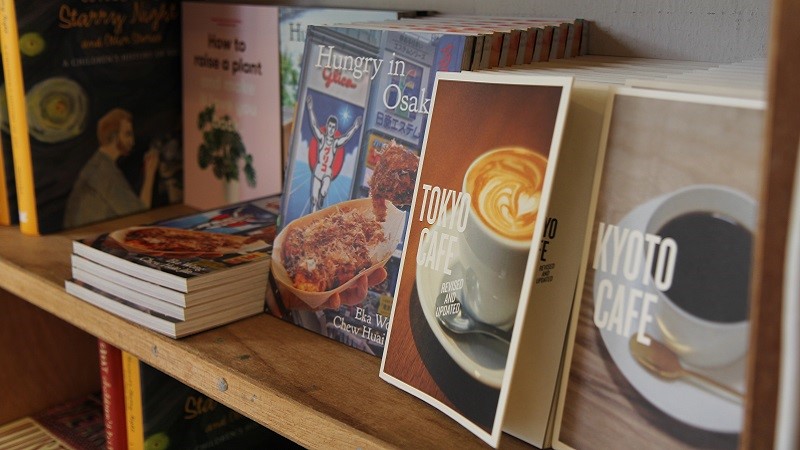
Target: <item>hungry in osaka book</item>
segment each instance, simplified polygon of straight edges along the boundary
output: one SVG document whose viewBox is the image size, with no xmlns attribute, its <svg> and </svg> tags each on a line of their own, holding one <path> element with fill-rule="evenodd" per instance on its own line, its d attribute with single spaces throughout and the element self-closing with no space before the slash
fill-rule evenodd
<svg viewBox="0 0 800 450">
<path fill-rule="evenodd" d="M 466 40 L 464 35 L 424 32 L 405 32 L 374 28 L 309 26 L 295 123 L 292 136 L 281 210 L 282 221 L 273 252 L 272 274 L 281 304 L 269 309 L 272 313 L 300 326 L 377 356 L 382 355 L 398 269 L 400 250 L 430 103 L 430 94 L 436 71 L 460 71 Z"/>
</svg>

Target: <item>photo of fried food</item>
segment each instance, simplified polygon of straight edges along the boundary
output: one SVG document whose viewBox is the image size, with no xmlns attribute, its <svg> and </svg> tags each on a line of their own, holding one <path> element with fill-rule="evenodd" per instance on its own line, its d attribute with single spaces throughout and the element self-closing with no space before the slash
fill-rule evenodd
<svg viewBox="0 0 800 450">
<path fill-rule="evenodd" d="M 382 155 L 369 182 L 370 195 L 373 199 L 376 217 L 380 221 L 385 220 L 386 205 L 384 200 L 388 200 L 398 208 L 411 205 L 419 162 L 419 157 L 399 144 L 392 140 Z"/>
<path fill-rule="evenodd" d="M 281 249 L 282 262 L 295 288 L 309 292 L 322 292 L 334 289 L 352 279 L 375 263 L 371 257 L 371 250 L 387 240 L 381 224 L 372 217 L 357 209 L 339 209 L 338 212 L 320 217 L 303 226 L 294 227 L 288 230 Z"/>
</svg>

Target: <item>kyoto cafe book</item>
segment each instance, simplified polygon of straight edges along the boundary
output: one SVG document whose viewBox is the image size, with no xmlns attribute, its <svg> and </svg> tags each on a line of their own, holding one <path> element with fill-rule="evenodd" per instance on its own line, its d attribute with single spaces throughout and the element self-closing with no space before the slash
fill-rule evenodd
<svg viewBox="0 0 800 450">
<path fill-rule="evenodd" d="M 581 248 L 586 226 L 597 146 L 565 146 L 572 87 L 572 78 L 463 72 L 462 74 L 438 73 L 403 252 L 387 342 L 380 373 L 382 379 L 430 403 L 489 444 L 497 447 L 503 430 L 539 447 L 544 447 L 579 265 L 574 260 Z M 520 353 L 534 363 L 516 365 Z M 511 393 L 526 401 L 515 403 Z"/>
<path fill-rule="evenodd" d="M 196 208 L 206 209 L 253 199 L 282 189 L 280 98 L 278 60 L 278 6 L 182 1 L 183 122 L 185 203 Z"/>
<path fill-rule="evenodd" d="M 555 448 L 613 448 L 617 449 L 672 448 L 736 449 L 743 425 L 749 334 L 750 281 L 762 176 L 762 141 L 765 109 L 763 101 L 683 92 L 678 84 L 674 89 L 655 90 L 619 87 L 613 91 L 608 107 L 603 141 L 604 151 L 591 226 L 587 228 L 581 274 L 572 315 L 553 444 Z"/>
<path fill-rule="evenodd" d="M 378 356 L 382 354 L 395 285 L 407 207 L 410 203 L 430 101 L 430 93 L 436 71 L 460 71 L 466 42 L 465 35 L 425 32 L 409 32 L 347 27 L 308 26 L 298 104 L 281 206 L 282 220 L 280 234 L 276 239 L 272 268 L 281 303 L 269 309 L 273 314 L 300 326 Z M 373 211 L 373 201 L 388 208 Z"/>
<path fill-rule="evenodd" d="M 179 2 L 175 0 L 92 2 L 80 0 L 3 0 L 0 4 L 2 54 L 13 151 L 20 227 L 24 234 L 45 234 L 144 210 L 152 207 L 181 201 L 182 154 L 181 147 L 180 31 Z"/>
</svg>

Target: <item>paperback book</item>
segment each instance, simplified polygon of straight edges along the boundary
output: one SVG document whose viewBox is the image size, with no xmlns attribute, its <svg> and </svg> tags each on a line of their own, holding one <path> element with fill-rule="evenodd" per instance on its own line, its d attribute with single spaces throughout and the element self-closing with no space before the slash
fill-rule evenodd
<svg viewBox="0 0 800 450">
<path fill-rule="evenodd" d="M 274 304 L 272 289 L 267 288 L 271 252 L 276 229 L 280 196 L 275 195 L 140 227 L 129 228 L 74 241 L 72 260 L 72 279 L 65 282 L 67 292 L 114 314 L 175 338 L 182 337 L 263 312 L 266 304 Z"/>
<path fill-rule="evenodd" d="M 608 105 L 601 151 L 604 155 L 585 243 L 581 274 L 573 308 L 553 444 L 554 448 L 737 448 L 743 424 L 749 332 L 750 279 L 753 271 L 752 254 L 760 197 L 764 101 L 679 92 L 619 87 L 613 90 Z"/>
<path fill-rule="evenodd" d="M 73 240 L 73 250 L 74 254 L 126 275 L 184 293 L 224 284 L 230 287 L 236 282 L 246 283 L 254 278 L 262 278 L 265 287 L 271 249 L 277 226 L 277 211 L 273 208 L 279 204 L 280 196 L 270 196 L 255 200 L 148 225 L 131 227 Z"/>
<path fill-rule="evenodd" d="M 196 208 L 207 209 L 257 198 L 281 190 L 283 170 L 281 162 L 280 95 L 278 60 L 278 6 L 199 2 L 182 2 L 183 131 L 185 155 L 184 161 L 185 203 Z"/>
<path fill-rule="evenodd" d="M 100 376 L 105 436 L 105 449 L 110 450 L 127 450 L 127 431 L 125 421 L 124 391 L 123 386 L 122 351 L 102 339 L 98 338 L 98 357 L 100 369 Z"/>
<path fill-rule="evenodd" d="M 298 96 L 297 120 L 293 131 L 281 212 L 281 229 L 273 253 L 273 267 L 279 304 L 269 309 L 272 313 L 298 325 L 377 356 L 382 354 L 398 268 L 402 238 L 426 123 L 434 77 L 436 71 L 460 71 L 467 40 L 464 35 L 435 32 L 405 32 L 372 28 L 309 26 L 307 35 L 302 76 Z M 353 233 L 361 235 L 355 248 L 334 250 L 330 239 L 343 244 L 349 243 Z M 373 201 L 398 195 L 385 210 L 373 210 Z M 297 269 L 311 259 L 321 268 L 299 276 Z M 318 254 L 324 249 L 332 249 L 326 256 Z"/>
<path fill-rule="evenodd" d="M 42 1 L 4 1 L 0 6 L 3 68 L 14 164 L 20 228 L 24 234 L 45 234 L 181 201 L 182 193 L 180 26 L 179 2 L 175 0 L 156 0 L 148 2 Z"/>
<path fill-rule="evenodd" d="M 576 237 L 583 235 L 588 205 L 580 196 L 590 191 L 596 150 L 562 145 L 573 81 L 567 77 L 524 77 L 495 73 L 439 73 L 408 224 L 388 339 L 381 366 L 381 378 L 435 406 L 489 444 L 498 447 L 501 434 L 514 421 L 525 425 L 516 430 L 518 437 L 541 447 L 548 427 L 577 272 L 567 261 L 574 254 Z M 511 389 L 529 400 L 523 408 L 509 408 Z M 533 364 L 515 365 L 520 354 L 533 354 Z M 515 117 L 519 126 L 508 126 L 508 117 Z M 563 184 L 568 175 L 573 184 Z"/>
</svg>

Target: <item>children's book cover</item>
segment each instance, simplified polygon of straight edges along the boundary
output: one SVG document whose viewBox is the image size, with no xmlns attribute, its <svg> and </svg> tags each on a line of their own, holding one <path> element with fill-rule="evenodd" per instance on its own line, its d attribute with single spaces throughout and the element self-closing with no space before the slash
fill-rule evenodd
<svg viewBox="0 0 800 450">
<path fill-rule="evenodd" d="M 750 314 L 750 283 L 760 197 L 764 103 L 759 100 L 746 100 L 663 90 L 616 88 L 609 102 L 603 139 L 604 153 L 592 223 L 586 234 L 582 274 L 577 290 L 563 375 L 554 441 L 555 448 L 678 448 L 737 449 L 744 419 Z"/>
<path fill-rule="evenodd" d="M 273 264 L 276 287 L 283 290 L 282 305 L 270 309 L 273 313 L 301 326 L 378 356 L 382 355 L 397 273 L 403 233 L 430 104 L 430 94 L 436 71 L 460 71 L 466 36 L 423 32 L 403 32 L 380 29 L 310 26 L 307 35 L 304 68 L 299 89 L 297 118 L 292 137 L 281 212 L 281 237 L 276 238 Z M 294 272 L 292 258 L 304 259 L 303 254 L 314 249 L 287 245 L 278 250 L 292 233 L 309 232 L 318 239 L 327 234 L 332 238 L 343 241 L 356 231 L 366 235 L 360 248 L 364 252 L 354 266 L 334 255 L 323 256 L 317 264 L 342 268 L 334 281 L 317 286 L 310 297 Z M 341 221 L 351 228 L 327 229 L 325 223 Z M 339 256 L 354 255 L 357 251 L 342 248 Z M 342 297 L 338 294 L 341 289 L 349 292 Z"/>
<path fill-rule="evenodd" d="M 429 126 L 427 130 L 400 269 L 387 346 L 383 356 L 380 378 L 429 402 L 491 445 L 498 446 L 512 372 L 520 340 L 521 327 L 536 327 L 535 320 L 525 320 L 529 301 L 548 301 L 531 295 L 545 247 L 540 241 L 545 226 L 552 226 L 548 214 L 572 81 L 568 78 L 523 77 L 494 74 L 438 74 Z M 508 126 L 508 117 L 520 119 L 514 126 Z"/>
<path fill-rule="evenodd" d="M 21 231 L 28 234 L 49 233 L 181 201 L 182 191 L 180 40 L 180 10 L 178 0 L 160 0 L 120 2 L 45 1 L 8 1 L 3 4 L 3 57 Z"/>
<path fill-rule="evenodd" d="M 184 167 L 185 179 L 185 203 L 198 208 L 206 209 L 253 199 L 281 191 L 283 168 L 281 154 L 280 121 L 280 100 L 278 60 L 278 6 L 193 2 L 182 2 L 183 125 L 185 149 Z"/>
</svg>

